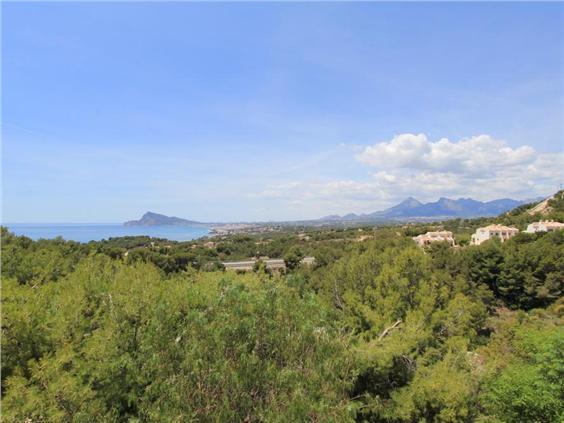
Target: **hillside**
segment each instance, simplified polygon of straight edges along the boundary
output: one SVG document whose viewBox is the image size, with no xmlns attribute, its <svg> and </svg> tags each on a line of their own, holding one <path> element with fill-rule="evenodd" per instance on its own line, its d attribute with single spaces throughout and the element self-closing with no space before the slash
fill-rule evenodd
<svg viewBox="0 0 564 423">
<path fill-rule="evenodd" d="M 564 190 L 561 190 L 556 193 L 537 203 L 533 203 L 525 204 L 499 216 L 497 220 L 499 223 L 508 224 L 524 227 L 527 223 L 529 223 L 540 220 L 547 220 L 564 221 Z"/>
<path fill-rule="evenodd" d="M 351 228 L 307 228 L 304 232 L 266 233 L 177 242 L 144 237 L 118 238 L 85 244 L 58 239 L 35 241 L 2 230 L 2 387 L 2 412 L 4 421 L 212 421 L 457 422 L 561 422 L 562 280 L 564 276 L 564 232 L 525 234 L 507 242 L 457 248 L 438 243 L 424 250 L 416 246 L 408 232 L 426 230 L 422 223 L 402 226 Z M 282 257 L 287 265 L 280 271 L 270 271 L 262 260 L 247 274 L 225 269 L 222 263 L 248 257 Z M 447 220 L 448 224 L 476 225 L 491 218 Z M 305 255 L 316 257 L 314 267 L 295 265 Z M 525 208 L 511 213 L 527 214 Z"/>
<path fill-rule="evenodd" d="M 563 207 L 564 190 L 560 190 L 560 191 L 553 195 L 545 199 L 527 211 L 531 215 L 539 214 L 542 215 L 548 215 L 553 212 L 558 211 L 562 211 Z"/>
</svg>

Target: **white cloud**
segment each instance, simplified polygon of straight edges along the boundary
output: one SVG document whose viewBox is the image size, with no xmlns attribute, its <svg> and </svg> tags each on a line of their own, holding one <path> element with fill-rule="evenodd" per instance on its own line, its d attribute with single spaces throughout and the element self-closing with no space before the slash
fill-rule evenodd
<svg viewBox="0 0 564 423">
<path fill-rule="evenodd" d="M 509 167 L 532 163 L 537 157 L 535 150 L 529 146 L 523 146 L 514 149 L 508 146 L 505 141 L 495 139 L 488 135 L 481 135 L 463 139 L 455 143 L 445 138 L 434 142 L 430 141 L 425 134 L 403 134 L 395 136 L 390 142 L 382 142 L 365 148 L 356 158 L 361 162 L 382 169 L 396 169 L 401 168 L 427 170 L 467 174 L 492 174 L 501 169 Z"/>
<path fill-rule="evenodd" d="M 475 136 L 454 142 L 444 138 L 433 142 L 424 134 L 401 134 L 388 141 L 369 146 L 356 156 L 357 160 L 376 169 L 374 179 L 379 186 L 395 192 L 427 198 L 437 195 L 450 196 L 470 196 L 480 199 L 490 199 L 509 196 L 524 198 L 545 194 L 555 190 L 563 178 L 564 152 L 540 153 L 526 145 L 515 148 L 510 147 L 505 141 L 496 139 L 488 135 Z"/>
<path fill-rule="evenodd" d="M 278 201 L 302 205 L 312 212 L 317 209 L 322 214 L 374 211 L 389 206 L 411 195 L 422 201 L 433 201 L 442 196 L 454 198 L 467 197 L 484 200 L 508 197 L 524 199 L 548 194 L 555 191 L 564 179 L 564 152 L 541 153 L 529 146 L 511 147 L 505 141 L 496 139 L 488 135 L 481 135 L 454 141 L 444 138 L 433 142 L 424 134 L 400 134 L 388 141 L 364 147 L 355 157 L 357 161 L 374 169 L 361 180 L 348 179 L 311 182 L 303 181 L 269 187 L 257 197 L 276 199 Z"/>
</svg>

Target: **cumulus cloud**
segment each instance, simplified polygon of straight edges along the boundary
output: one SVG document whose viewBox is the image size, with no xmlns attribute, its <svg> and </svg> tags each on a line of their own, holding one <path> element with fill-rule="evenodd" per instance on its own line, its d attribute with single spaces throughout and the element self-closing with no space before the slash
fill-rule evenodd
<svg viewBox="0 0 564 423">
<path fill-rule="evenodd" d="M 489 200 L 506 197 L 525 199 L 549 194 L 555 191 L 564 178 L 564 152 L 541 153 L 529 146 L 510 147 L 504 140 L 496 139 L 488 135 L 481 135 L 454 141 L 445 138 L 433 141 L 424 134 L 400 134 L 387 141 L 364 147 L 354 157 L 367 168 L 366 177 L 361 180 L 348 179 L 317 182 L 302 181 L 271 187 L 258 196 L 290 201 L 325 211 L 329 214 L 336 213 L 373 211 L 393 204 L 411 195 L 422 201 L 432 201 L 442 196 L 454 198 L 471 197 L 480 200 Z"/>
<path fill-rule="evenodd" d="M 400 134 L 388 141 L 368 146 L 356 156 L 358 161 L 376 169 L 373 175 L 376 184 L 381 188 L 385 187 L 396 192 L 429 197 L 433 195 L 456 196 L 473 196 L 479 199 L 489 199 L 507 196 L 524 197 L 532 197 L 545 194 L 555 190 L 563 179 L 564 153 L 560 152 L 548 153 L 540 153 L 530 146 L 510 147 L 505 140 L 496 139 L 488 135 L 480 135 L 453 141 L 445 138 L 435 141 L 429 140 L 425 134 Z"/>
<path fill-rule="evenodd" d="M 429 140 L 425 134 L 403 134 L 395 136 L 390 142 L 382 142 L 366 148 L 356 156 L 360 162 L 383 169 L 392 169 L 403 168 L 438 171 L 445 171 L 462 174 L 491 174 L 500 169 L 532 163 L 537 157 L 535 150 L 529 146 L 523 146 L 516 148 L 509 147 L 505 141 L 495 139 L 488 135 L 481 135 L 463 139 L 455 143 L 445 138 L 434 142 Z"/>
</svg>

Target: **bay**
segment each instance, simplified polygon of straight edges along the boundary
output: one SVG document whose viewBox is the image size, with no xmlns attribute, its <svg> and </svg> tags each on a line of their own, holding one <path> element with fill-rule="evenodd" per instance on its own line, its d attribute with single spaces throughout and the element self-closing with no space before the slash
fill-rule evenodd
<svg viewBox="0 0 564 423">
<path fill-rule="evenodd" d="M 16 235 L 24 235 L 34 240 L 41 239 L 52 239 L 57 237 L 61 237 L 66 240 L 71 240 L 81 242 L 97 241 L 112 237 L 135 236 L 143 235 L 158 238 L 162 238 L 174 241 L 189 241 L 207 235 L 210 230 L 204 227 L 180 226 L 152 226 L 148 227 L 138 226 L 125 226 L 121 224 L 94 224 L 90 223 L 80 224 L 25 224 L 19 223 L 9 224 L 2 224 Z"/>
</svg>

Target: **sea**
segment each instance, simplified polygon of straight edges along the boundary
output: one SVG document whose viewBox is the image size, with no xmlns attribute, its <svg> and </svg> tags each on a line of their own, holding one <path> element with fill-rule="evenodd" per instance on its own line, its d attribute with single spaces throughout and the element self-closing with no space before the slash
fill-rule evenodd
<svg viewBox="0 0 564 423">
<path fill-rule="evenodd" d="M 7 227 L 9 231 L 17 235 L 24 235 L 34 240 L 41 239 L 52 239 L 57 237 L 61 237 L 66 240 L 82 242 L 97 241 L 116 237 L 144 235 L 157 238 L 162 238 L 174 241 L 187 241 L 199 238 L 209 234 L 210 229 L 205 227 L 177 226 L 153 226 L 149 227 L 137 226 L 125 226 L 122 224 L 51 224 L 11 224 L 7 223 L 2 225 Z"/>
</svg>

